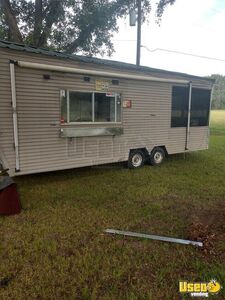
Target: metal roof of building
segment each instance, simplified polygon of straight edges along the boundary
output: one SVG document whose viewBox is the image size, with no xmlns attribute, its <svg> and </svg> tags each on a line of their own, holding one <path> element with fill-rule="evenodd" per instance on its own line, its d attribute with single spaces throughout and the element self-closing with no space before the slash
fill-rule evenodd
<svg viewBox="0 0 225 300">
<path fill-rule="evenodd" d="M 137 66 L 134 64 L 126 63 L 118 61 L 103 59 L 92 57 L 69 54 L 62 52 L 54 51 L 43 48 L 39 48 L 24 44 L 17 43 L 13 42 L 0 40 L 0 48 L 5 48 L 13 50 L 22 51 L 30 53 L 39 54 L 55 57 L 59 58 L 72 60 L 80 62 L 88 63 L 92 63 L 111 67 L 115 67 L 125 69 L 136 71 L 151 72 L 151 73 L 158 72 L 166 74 L 176 75 L 183 76 L 190 78 L 197 78 L 207 80 L 213 82 L 216 80 L 210 78 L 197 76 L 184 73 L 177 72 L 159 69 L 143 66 Z"/>
</svg>

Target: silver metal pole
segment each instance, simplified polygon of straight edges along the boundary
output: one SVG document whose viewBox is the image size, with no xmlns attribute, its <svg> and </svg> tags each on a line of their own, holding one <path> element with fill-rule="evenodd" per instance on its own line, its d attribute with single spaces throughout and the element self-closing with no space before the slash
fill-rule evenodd
<svg viewBox="0 0 225 300">
<path fill-rule="evenodd" d="M 106 229 L 105 231 L 106 233 L 123 235 L 124 236 L 129 236 L 133 237 L 150 239 L 162 241 L 169 242 L 184 244 L 189 245 L 189 244 L 192 245 L 196 246 L 203 247 L 203 243 L 201 242 L 186 240 L 174 238 L 161 236 L 153 235 L 138 233 L 134 232 L 117 230 L 111 229 Z"/>
<path fill-rule="evenodd" d="M 209 111 L 208 120 L 208 137 L 207 135 L 208 140 L 208 144 L 209 144 L 210 130 L 211 119 L 210 117 L 211 115 L 212 101 L 213 96 L 214 88 L 215 87 L 213 83 L 210 96 L 210 99 Z"/>
<path fill-rule="evenodd" d="M 136 65 L 139 66 L 140 66 L 140 62 L 141 42 L 141 0 L 137 0 L 138 13 L 137 22 L 137 48 Z"/>
<path fill-rule="evenodd" d="M 92 93 L 92 122 L 94 122 L 95 118 L 95 95 L 96 94 Z"/>
<path fill-rule="evenodd" d="M 188 120 L 187 124 L 186 137 L 185 150 L 189 150 L 189 146 L 190 132 L 190 119 L 191 109 L 192 93 L 192 82 L 190 82 L 189 85 L 189 93 L 188 108 Z"/>
<path fill-rule="evenodd" d="M 115 104 L 115 116 L 114 121 L 117 122 L 117 92 L 115 95 L 115 100 L 114 98 L 115 102 L 114 101 Z"/>
<path fill-rule="evenodd" d="M 15 151 L 16 161 L 16 171 L 19 171 L 20 169 L 19 150 L 18 130 L 18 129 L 17 110 L 16 99 L 16 95 L 15 76 L 15 66 L 13 62 L 10 62 L 10 71 L 11 89 L 12 102 L 13 116 L 13 122 L 14 140 Z"/>
<path fill-rule="evenodd" d="M 69 94 L 69 90 L 66 90 L 66 95 L 67 109 L 67 123 L 71 122 L 70 121 L 70 101 Z"/>
</svg>

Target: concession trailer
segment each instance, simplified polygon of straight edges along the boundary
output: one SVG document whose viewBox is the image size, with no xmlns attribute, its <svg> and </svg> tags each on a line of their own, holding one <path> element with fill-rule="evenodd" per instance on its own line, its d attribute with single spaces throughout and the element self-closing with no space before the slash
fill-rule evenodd
<svg viewBox="0 0 225 300">
<path fill-rule="evenodd" d="M 212 87 L 214 83 L 211 79 L 135 65 L 90 57 L 72 55 L 5 41 L 0 41 L 0 168 L 9 169 L 10 176 L 66 169 L 123 161 L 128 161 L 128 166 L 132 168 L 140 167 L 145 161 L 149 161 L 153 164 L 160 164 L 166 156 L 172 154 L 207 149 L 209 134 L 209 116 Z"/>
</svg>

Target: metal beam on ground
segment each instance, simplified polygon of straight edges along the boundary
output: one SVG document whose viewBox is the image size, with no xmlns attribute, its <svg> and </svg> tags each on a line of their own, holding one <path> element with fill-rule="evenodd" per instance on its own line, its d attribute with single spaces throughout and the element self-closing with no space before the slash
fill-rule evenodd
<svg viewBox="0 0 225 300">
<path fill-rule="evenodd" d="M 183 244 L 187 245 L 191 245 L 196 246 L 203 247 L 203 243 L 202 242 L 187 240 L 174 238 L 161 236 L 156 235 L 152 235 L 140 233 L 134 232 L 126 231 L 111 229 L 106 229 L 105 231 L 106 233 L 115 234 L 126 236 L 149 239 L 157 240 L 167 242 Z"/>
</svg>

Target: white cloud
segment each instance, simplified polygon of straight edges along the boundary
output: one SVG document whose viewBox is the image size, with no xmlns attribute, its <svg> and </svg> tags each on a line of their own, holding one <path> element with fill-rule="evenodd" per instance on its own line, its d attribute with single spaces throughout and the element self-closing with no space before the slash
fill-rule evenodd
<svg viewBox="0 0 225 300">
<path fill-rule="evenodd" d="M 225 59 L 225 51 L 224 32 L 223 32 L 225 20 L 225 9 L 218 8 L 217 0 L 177 0 L 173 6 L 167 7 L 164 13 L 160 28 L 155 22 L 154 12 L 152 11 L 149 24 L 142 25 L 142 44 L 152 49 L 159 48 L 171 49 L 201 55 Z M 214 73 L 225 74 L 225 62 L 219 62 L 164 52 L 158 52 L 151 53 L 142 48 L 141 53 L 141 64 L 157 68 L 165 69 L 189 73 L 199 75 L 208 75 Z M 136 59 L 136 27 L 130 27 L 128 17 L 127 20 L 120 21 L 120 31 L 114 38 L 114 43 L 116 52 L 111 59 L 135 63 Z"/>
</svg>

